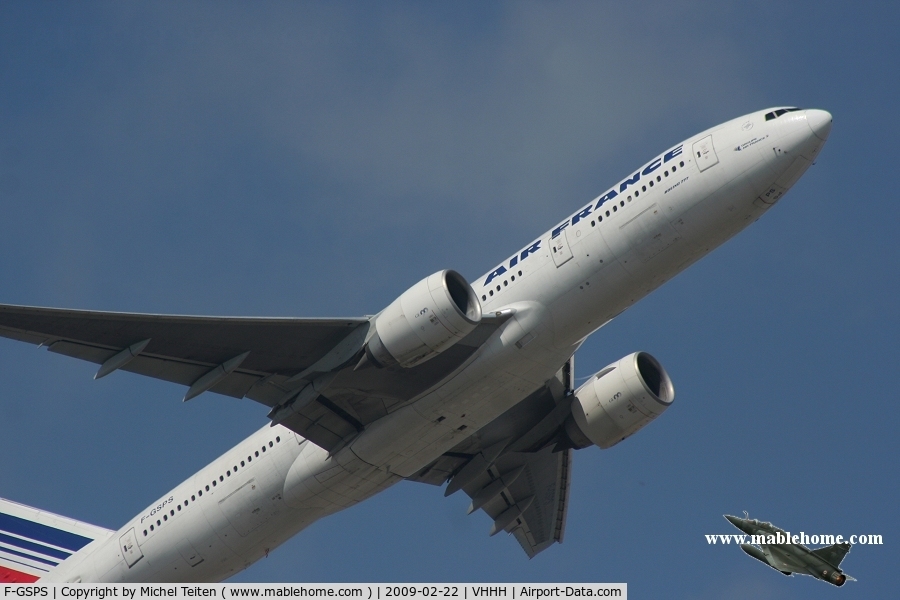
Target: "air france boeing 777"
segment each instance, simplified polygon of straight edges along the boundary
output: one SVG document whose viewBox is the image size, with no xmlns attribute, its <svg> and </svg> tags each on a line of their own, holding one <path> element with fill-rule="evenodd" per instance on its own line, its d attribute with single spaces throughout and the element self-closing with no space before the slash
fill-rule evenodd
<svg viewBox="0 0 900 600">
<path fill-rule="evenodd" d="M 470 511 L 483 510 L 494 520 L 490 533 L 511 532 L 530 557 L 564 538 L 573 450 L 589 446 L 612 447 L 662 414 L 674 401 L 674 386 L 661 364 L 646 352 L 633 353 L 600 370 L 575 390 L 572 357 L 586 337 L 694 262 L 748 226 L 779 201 L 817 157 L 832 128 L 829 112 L 785 107 L 756 112 L 716 126 L 666 150 L 470 283 L 454 270 L 443 270 L 420 280 L 374 317 L 340 319 L 232 318 L 127 314 L 0 305 L 0 335 L 99 364 L 96 379 L 120 369 L 188 386 L 185 401 L 207 391 L 256 401 L 268 407 L 268 424 L 143 510 L 115 532 L 0 499 L 0 581 L 111 582 L 218 582 L 251 565 L 316 520 L 353 505 L 404 479 L 446 486 L 446 495 L 462 490 L 471 497 Z"/>
</svg>

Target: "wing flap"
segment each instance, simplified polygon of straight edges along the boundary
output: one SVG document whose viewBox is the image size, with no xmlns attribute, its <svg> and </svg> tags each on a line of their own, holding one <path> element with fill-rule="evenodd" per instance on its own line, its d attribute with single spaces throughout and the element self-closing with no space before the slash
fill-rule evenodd
<svg viewBox="0 0 900 600">
<path fill-rule="evenodd" d="M 509 486 L 505 502 L 517 501 L 531 496 L 535 498 L 517 521 L 508 528 L 530 558 L 556 542 L 563 542 L 567 512 L 572 454 L 571 449 L 554 453 L 550 447 L 538 452 L 528 454 L 523 474 Z M 489 509 L 488 514 L 495 517 Z"/>
<path fill-rule="evenodd" d="M 438 486 L 442 485 L 470 459 L 471 455 L 467 454 L 453 453 L 446 453 L 414 475 L 407 478 L 409 480 Z"/>
<path fill-rule="evenodd" d="M 315 402 L 311 408 L 303 414 L 297 414 L 283 421 L 283 425 L 296 432 L 301 432 L 302 436 L 317 445 L 330 451 L 336 449 L 346 437 L 356 434 L 356 430 L 344 422 L 335 415 L 329 414 L 326 408 Z"/>
<path fill-rule="evenodd" d="M 217 365 L 201 364 L 161 357 L 141 354 L 123 366 L 121 370 L 188 386 L 208 372 Z M 94 363 L 101 364 L 118 352 L 116 350 L 63 340 L 52 342 L 48 347 L 49 351 Z M 263 376 L 238 371 L 234 371 L 209 390 L 213 392 L 242 399 Z"/>
<path fill-rule="evenodd" d="M 486 473 L 463 489 L 474 500 L 482 491 L 495 487 L 498 479 L 504 479 L 514 472 L 512 483 L 502 486 L 493 498 L 482 505 L 481 509 L 506 531 L 514 536 L 530 559 L 556 542 L 562 542 L 565 530 L 569 493 L 572 450 L 553 452 L 550 446 L 538 452 L 506 454 L 500 457 Z M 512 521 L 499 523 L 512 507 L 525 505 L 524 510 Z"/>
</svg>

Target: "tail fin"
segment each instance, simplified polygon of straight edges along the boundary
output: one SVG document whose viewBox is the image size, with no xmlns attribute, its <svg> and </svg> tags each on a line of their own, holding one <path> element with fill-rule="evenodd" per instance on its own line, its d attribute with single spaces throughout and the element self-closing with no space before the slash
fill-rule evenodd
<svg viewBox="0 0 900 600">
<path fill-rule="evenodd" d="M 106 529 L 57 515 L 0 498 L 0 583 L 13 582 L 30 583 L 42 577 L 74 553 L 96 539 L 105 539 L 115 533 Z"/>
<path fill-rule="evenodd" d="M 811 552 L 837 568 L 849 551 L 851 546 L 848 542 L 841 544 L 837 544 L 825 547 L 813 551 Z"/>
</svg>

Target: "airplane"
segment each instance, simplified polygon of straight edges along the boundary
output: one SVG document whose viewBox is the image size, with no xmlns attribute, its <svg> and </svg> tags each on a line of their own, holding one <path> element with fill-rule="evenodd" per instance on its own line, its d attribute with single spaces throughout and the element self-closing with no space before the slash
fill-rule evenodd
<svg viewBox="0 0 900 600">
<path fill-rule="evenodd" d="M 266 425 L 157 500 L 115 532 L 8 501 L 0 501 L 0 580 L 63 582 L 216 582 L 244 569 L 317 520 L 362 501 L 404 479 L 445 487 L 445 496 L 461 490 L 471 498 L 469 513 L 483 509 L 494 521 L 489 533 L 510 532 L 530 558 L 564 538 L 574 449 L 614 446 L 660 416 L 674 401 L 674 385 L 661 363 L 647 352 L 634 352 L 603 368 L 576 389 L 573 356 L 587 337 L 658 287 L 751 224 L 775 205 L 816 160 L 831 131 L 833 116 L 824 110 L 778 107 L 755 112 L 708 129 L 664 151 L 472 282 L 449 268 L 423 278 L 374 316 L 316 319 L 211 317 L 121 313 L 0 305 L 0 336 L 46 347 L 49 351 L 100 364 L 95 379 L 123 370 L 188 386 L 185 402 L 207 391 L 262 403 L 269 411 Z"/>
<path fill-rule="evenodd" d="M 723 515 L 731 524 L 750 536 L 784 536 L 785 542 L 765 544 L 740 544 L 741 549 L 747 554 L 787 576 L 795 574 L 809 575 L 833 585 L 840 587 L 848 580 L 857 581 L 846 574 L 838 567 L 852 546 L 848 543 L 839 543 L 813 550 L 800 543 L 791 543 L 789 534 L 768 522 L 753 520 L 745 512 L 745 519 L 729 515 Z"/>
</svg>

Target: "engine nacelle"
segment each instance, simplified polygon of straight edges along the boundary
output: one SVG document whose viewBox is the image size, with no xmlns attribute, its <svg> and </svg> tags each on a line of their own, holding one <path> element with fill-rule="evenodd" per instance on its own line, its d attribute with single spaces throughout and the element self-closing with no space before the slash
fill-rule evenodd
<svg viewBox="0 0 900 600">
<path fill-rule="evenodd" d="M 633 434 L 658 416 L 669 407 L 674 399 L 674 387 L 667 373 L 656 359 L 644 352 L 637 352 L 623 358 L 601 370 L 575 392 L 575 398 L 572 404 L 572 414 L 565 423 L 565 432 L 576 447 L 582 448 L 592 444 L 604 449 L 611 447 Z"/>
<path fill-rule="evenodd" d="M 425 278 L 407 290 L 376 317 L 374 335 L 365 346 L 368 359 L 377 366 L 382 367 L 398 364 L 406 368 L 425 362 L 451 346 L 473 331 L 482 318 L 482 308 L 475 292 L 464 278 L 456 271 L 444 270 Z"/>
</svg>

